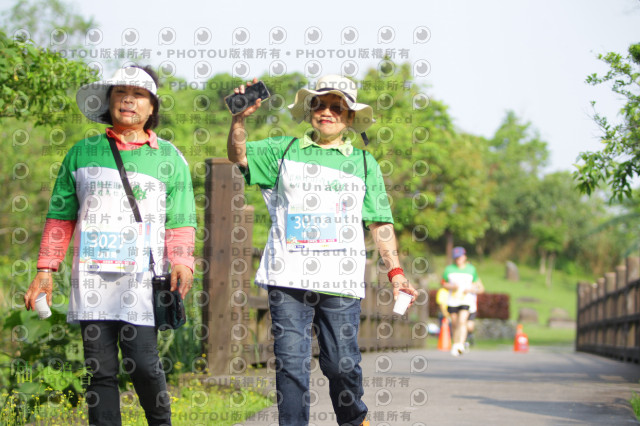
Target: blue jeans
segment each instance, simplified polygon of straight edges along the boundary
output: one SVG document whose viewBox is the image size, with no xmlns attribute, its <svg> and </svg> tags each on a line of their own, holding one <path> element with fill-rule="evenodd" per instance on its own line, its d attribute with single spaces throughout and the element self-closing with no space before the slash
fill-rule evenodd
<svg viewBox="0 0 640 426">
<path fill-rule="evenodd" d="M 165 376 L 158 356 L 157 345 L 157 330 L 152 326 L 138 326 L 121 321 L 81 321 L 85 363 L 92 376 L 86 392 L 86 400 L 89 407 L 89 425 L 121 425 L 120 398 L 117 375 L 120 369 L 118 359 L 118 343 L 123 353 L 122 369 L 130 375 L 149 425 L 171 425 L 170 399 L 167 390 Z"/>
<path fill-rule="evenodd" d="M 329 381 L 329 391 L 338 424 L 359 426 L 366 417 L 367 408 L 361 399 L 364 392 L 362 384 L 361 356 L 357 340 L 360 317 L 360 299 L 327 295 L 309 291 L 276 287 L 269 287 L 269 304 L 272 321 L 272 330 L 274 337 L 274 350 L 276 358 L 276 385 L 278 393 L 279 424 L 289 426 L 308 425 L 310 398 L 309 389 L 312 334 L 316 334 L 320 350 L 319 359 L 320 368 Z"/>
</svg>

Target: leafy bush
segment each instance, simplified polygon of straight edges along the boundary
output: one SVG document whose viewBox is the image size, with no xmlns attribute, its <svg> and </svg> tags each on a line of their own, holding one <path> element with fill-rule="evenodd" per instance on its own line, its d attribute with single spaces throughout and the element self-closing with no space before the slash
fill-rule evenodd
<svg viewBox="0 0 640 426">
<path fill-rule="evenodd" d="M 509 319 L 510 311 L 510 299 L 508 294 L 498 294 L 485 293 L 478 295 L 478 305 L 477 318 L 492 319 L 500 319 L 505 320 Z M 436 303 L 436 296 L 437 290 L 429 290 L 429 317 L 437 317 L 439 309 Z"/>
<path fill-rule="evenodd" d="M 478 318 L 497 319 L 508 320 L 510 315 L 510 303 L 509 295 L 505 294 L 497 294 L 486 293 L 478 295 L 478 309 L 477 316 Z"/>
<path fill-rule="evenodd" d="M 23 421 L 31 421 L 34 410 L 40 401 L 56 401 L 66 394 L 66 402 L 75 406 L 83 389 L 83 379 L 88 377 L 83 364 L 82 346 L 80 338 L 80 327 L 66 323 L 66 313 L 52 306 L 52 316 L 46 320 L 40 320 L 36 313 L 23 310 L 14 310 L 3 323 L 4 336 L 11 339 L 3 345 L 5 350 L 2 354 L 2 365 L 4 384 L 2 403 L 2 424 L 19 424 Z"/>
</svg>

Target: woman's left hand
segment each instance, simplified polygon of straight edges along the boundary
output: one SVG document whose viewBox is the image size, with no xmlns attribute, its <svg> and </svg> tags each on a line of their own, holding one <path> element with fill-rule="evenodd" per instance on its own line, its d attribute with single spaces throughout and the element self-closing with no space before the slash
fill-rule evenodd
<svg viewBox="0 0 640 426">
<path fill-rule="evenodd" d="M 171 277 L 171 286 L 170 290 L 174 292 L 177 288 L 180 294 L 183 299 L 185 299 L 186 295 L 190 290 L 192 286 L 193 274 L 190 268 L 184 265 L 177 264 L 172 266 Z M 179 279 L 180 283 L 179 290 L 177 283 Z"/>
</svg>

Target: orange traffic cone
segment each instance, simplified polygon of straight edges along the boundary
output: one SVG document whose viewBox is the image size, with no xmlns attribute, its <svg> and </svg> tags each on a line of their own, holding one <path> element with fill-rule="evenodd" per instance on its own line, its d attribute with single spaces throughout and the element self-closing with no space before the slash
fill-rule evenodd
<svg viewBox="0 0 640 426">
<path fill-rule="evenodd" d="M 518 324 L 514 341 L 514 352 L 520 352 L 524 353 L 528 352 L 529 346 L 528 336 L 523 332 L 523 326 L 520 324 Z"/>
<path fill-rule="evenodd" d="M 438 342 L 438 350 L 445 351 L 451 351 L 451 337 L 448 319 L 443 317 L 441 325 Z"/>
</svg>

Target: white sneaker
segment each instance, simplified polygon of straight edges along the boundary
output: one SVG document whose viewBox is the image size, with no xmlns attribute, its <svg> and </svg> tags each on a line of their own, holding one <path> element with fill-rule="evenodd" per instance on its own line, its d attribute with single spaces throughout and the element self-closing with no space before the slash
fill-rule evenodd
<svg viewBox="0 0 640 426">
<path fill-rule="evenodd" d="M 465 351 L 464 346 L 460 344 L 453 344 L 452 347 L 451 353 L 453 356 L 457 356 L 462 355 Z"/>
</svg>

